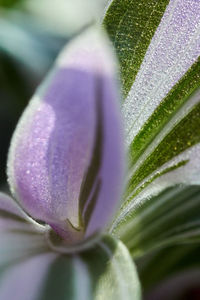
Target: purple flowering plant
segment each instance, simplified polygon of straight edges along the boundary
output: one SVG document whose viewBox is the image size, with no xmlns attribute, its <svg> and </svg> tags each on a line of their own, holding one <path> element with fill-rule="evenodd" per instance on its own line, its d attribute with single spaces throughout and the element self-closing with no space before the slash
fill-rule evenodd
<svg viewBox="0 0 200 300">
<path fill-rule="evenodd" d="M 81 32 L 75 34 L 60 52 L 51 70 L 34 94 L 18 123 L 11 141 L 7 166 L 8 180 L 12 197 L 0 192 L 0 300 L 65 300 L 142 299 L 178 299 L 183 292 L 182 283 L 189 282 L 188 288 L 194 283 L 195 287 L 200 285 L 198 268 L 194 270 L 194 264 L 185 267 L 184 272 L 179 266 L 180 260 L 183 266 L 186 253 L 192 253 L 199 250 L 200 200 L 200 89 L 200 66 L 199 62 L 200 46 L 200 1 L 196 0 L 137 0 L 133 1 L 113 0 L 107 2 L 101 23 L 91 24 L 89 19 L 80 22 Z M 181 248 L 184 256 L 178 254 L 170 270 L 163 260 L 165 250 L 172 258 Z M 158 263 L 163 265 L 161 273 Z"/>
</svg>

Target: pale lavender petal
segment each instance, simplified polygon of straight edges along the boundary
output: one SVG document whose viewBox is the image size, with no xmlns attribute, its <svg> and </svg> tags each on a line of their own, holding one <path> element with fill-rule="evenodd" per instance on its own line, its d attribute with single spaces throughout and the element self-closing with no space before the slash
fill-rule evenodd
<svg viewBox="0 0 200 300">
<path fill-rule="evenodd" d="M 24 261 L 11 266 L 4 270 L 0 269 L 0 274 L 1 278 L 0 283 L 0 300 L 9 300 L 13 299 L 18 300 L 34 300 L 39 299 L 40 295 L 40 289 L 41 291 L 46 280 L 47 274 L 48 276 L 48 271 L 52 263 L 55 259 L 58 254 L 50 253 L 48 254 L 41 254 Z"/>
<path fill-rule="evenodd" d="M 0 231 L 1 233 L 4 229 L 6 230 L 10 228 L 13 229 L 21 229 L 26 230 L 27 228 L 27 231 L 34 230 L 41 232 L 45 230 L 44 226 L 38 224 L 23 211 L 16 202 L 16 201 L 9 196 L 5 194 L 0 192 Z"/>
<path fill-rule="evenodd" d="M 0 210 L 1 212 L 6 211 L 21 218 L 25 218 L 26 216 L 26 215 L 15 201 L 9 196 L 5 194 L 0 192 Z"/>
<path fill-rule="evenodd" d="M 42 220 L 52 225 L 54 229 L 64 236 L 70 235 L 70 231 L 73 231 L 71 224 L 75 227 L 87 227 L 87 235 L 91 234 L 105 226 L 110 219 L 120 199 L 123 167 L 122 132 L 120 121 L 118 89 L 114 74 L 114 66 L 115 60 L 104 36 L 91 29 L 85 36 L 80 38 L 65 49 L 59 58 L 56 66 L 30 103 L 21 120 L 16 130 L 11 146 L 8 165 L 8 174 L 12 190 L 23 207 L 32 217 Z M 84 224 L 80 224 L 80 213 L 82 218 Z"/>
<path fill-rule="evenodd" d="M 0 193 L 0 257 L 0 268 L 8 263 L 11 263 L 28 256 L 42 251 L 46 251 L 48 248 L 45 238 L 44 231 L 45 233 L 45 228 L 32 220 L 22 211 L 12 198 L 4 194 Z"/>
</svg>

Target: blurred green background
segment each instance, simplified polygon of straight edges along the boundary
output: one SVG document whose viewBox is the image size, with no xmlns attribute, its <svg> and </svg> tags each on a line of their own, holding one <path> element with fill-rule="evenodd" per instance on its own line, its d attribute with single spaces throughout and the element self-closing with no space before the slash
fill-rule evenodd
<svg viewBox="0 0 200 300">
<path fill-rule="evenodd" d="M 30 15 L 31 21 L 29 22 L 29 13 L 24 10 L 21 6 L 23 1 L 1 0 L 0 5 L 0 186 L 1 190 L 6 188 L 6 166 L 7 154 L 11 136 L 18 120 L 24 108 L 27 104 L 31 96 L 39 83 L 45 75 L 52 64 L 59 50 L 67 39 L 51 32 L 47 32 L 44 27 L 38 26 L 36 17 Z"/>
<path fill-rule="evenodd" d="M 0 0 L 0 186 L 1 190 L 7 190 L 6 177 L 6 162 L 8 149 L 11 137 L 17 122 L 24 108 L 33 94 L 36 88 L 51 67 L 58 53 L 67 42 L 87 26 L 96 20 L 100 20 L 105 4 L 106 0 L 99 0 L 95 1 L 91 0 L 51 0 Z"/>
</svg>

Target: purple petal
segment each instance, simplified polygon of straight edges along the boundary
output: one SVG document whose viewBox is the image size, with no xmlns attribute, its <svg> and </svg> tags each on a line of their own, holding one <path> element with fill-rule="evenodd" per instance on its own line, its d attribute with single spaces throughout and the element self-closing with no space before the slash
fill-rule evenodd
<svg viewBox="0 0 200 300">
<path fill-rule="evenodd" d="M 16 130 L 11 146 L 8 165 L 9 180 L 13 191 L 21 205 L 32 217 L 46 222 L 64 237 L 71 239 L 82 238 L 83 233 L 90 235 L 104 227 L 110 219 L 120 198 L 122 185 L 123 161 L 122 132 L 120 120 L 118 89 L 114 75 L 114 65 L 115 61 L 105 38 L 98 32 L 91 30 L 67 47 L 59 58 L 56 66 L 30 103 L 22 117 Z M 73 227 L 78 227 L 79 232 Z"/>
</svg>

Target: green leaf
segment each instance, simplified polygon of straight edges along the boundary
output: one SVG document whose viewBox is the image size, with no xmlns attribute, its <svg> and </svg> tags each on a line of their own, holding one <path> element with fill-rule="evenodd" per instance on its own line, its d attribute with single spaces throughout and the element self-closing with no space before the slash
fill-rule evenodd
<svg viewBox="0 0 200 300">
<path fill-rule="evenodd" d="M 154 251 L 149 254 L 142 257 L 137 260 L 136 261 L 138 268 L 139 275 L 141 279 L 142 287 L 143 285 L 144 294 L 148 294 L 154 287 L 158 287 L 165 281 L 179 274 L 190 272 L 192 270 L 198 270 L 200 267 L 200 262 L 199 255 L 200 247 L 199 243 L 194 243 L 192 244 L 178 245 Z M 169 296 L 168 299 L 172 299 Z M 151 276 L 148 275 L 151 274 Z"/>
<path fill-rule="evenodd" d="M 147 49 L 154 34 L 156 29 L 159 24 L 169 0 L 164 0 L 160 1 L 154 0 L 114 0 L 109 4 L 103 23 L 115 47 L 119 60 L 121 68 L 121 75 L 124 94 L 126 97 L 134 81 L 141 64 L 144 58 Z"/>
<path fill-rule="evenodd" d="M 12 8 L 14 6 L 21 4 L 21 2 L 25 1 L 23 0 L 1 0 L 0 3 L 0 7 Z"/>
<path fill-rule="evenodd" d="M 180 172 L 174 172 L 184 174 L 179 178 L 174 176 L 173 184 L 181 182 L 188 183 L 199 183 L 198 178 L 192 175 L 200 172 L 197 168 L 192 169 L 197 163 L 197 157 L 194 165 L 193 157 L 197 156 L 200 138 L 199 128 L 200 98 L 200 78 L 199 73 L 200 69 L 199 50 L 197 46 L 198 34 L 200 4 L 191 4 L 190 9 L 184 5 L 184 1 L 166 3 L 169 1 L 151 1 L 146 4 L 141 0 L 136 2 L 130 1 L 123 2 L 112 1 L 105 16 L 104 23 L 118 54 L 121 67 L 122 83 L 124 90 L 131 79 L 130 87 L 125 96 L 125 102 L 122 106 L 122 112 L 125 120 L 126 142 L 129 153 L 129 172 L 127 178 L 127 187 L 124 206 L 128 205 L 141 190 L 162 175 L 180 168 Z M 147 44 L 141 37 L 149 35 L 144 33 L 145 30 L 151 33 Z M 144 53 L 135 57 L 138 47 L 139 42 Z M 155 14 L 158 22 L 153 21 L 153 25 L 147 21 Z M 178 17 L 181 13 L 185 15 L 184 23 L 179 21 Z M 133 70 L 131 63 L 135 66 L 139 66 L 135 70 L 135 76 L 129 75 Z M 134 30 L 138 31 L 138 27 L 141 28 L 140 34 L 134 34 Z M 127 74 L 124 78 L 124 68 Z M 175 30 L 179 34 L 172 34 Z M 192 26 L 187 25 L 193 21 Z M 162 8 L 158 9 L 159 4 Z M 140 64 L 137 63 L 140 58 Z"/>
<path fill-rule="evenodd" d="M 189 98 L 190 103 L 182 108 L 182 114 L 186 111 L 188 112 L 180 121 L 178 114 L 176 115 L 171 129 L 168 124 L 168 126 L 171 130 L 166 134 L 166 132 L 164 133 L 162 141 L 157 145 L 154 144 L 151 150 L 135 172 L 129 181 L 127 191 L 127 198 L 141 182 L 150 175 L 154 177 L 155 176 L 154 172 L 160 176 L 167 168 L 174 166 L 175 168 L 179 168 L 181 166 L 186 165 L 186 170 L 189 174 L 191 168 L 188 163 L 190 159 L 193 159 L 194 152 L 187 155 L 187 152 L 178 159 L 177 156 L 200 142 L 200 134 L 199 130 L 200 126 L 200 89 L 196 89 L 198 90 Z M 189 107 L 192 103 L 194 105 L 190 110 Z M 160 169 L 163 165 L 164 169 Z M 189 175 L 188 173 L 188 181 L 189 183 Z M 166 163 L 170 163 L 167 166 Z M 192 171 L 195 172 L 194 168 Z M 198 149 L 194 147 L 193 149 Z M 182 162 L 182 165 L 179 163 Z M 184 182 L 184 179 L 181 181 Z M 128 201 L 130 201 L 130 197 Z"/>
<path fill-rule="evenodd" d="M 147 148 L 148 146 L 158 134 L 171 119 L 175 116 L 177 112 L 185 103 L 189 103 L 195 90 L 199 88 L 200 82 L 200 61 L 198 58 L 198 61 L 192 65 L 190 69 L 186 73 L 180 80 L 172 89 L 157 108 L 135 138 L 132 143 L 130 147 L 130 153 L 131 151 L 130 159 L 130 163 L 132 167 L 138 160 L 138 159 Z"/>
<path fill-rule="evenodd" d="M 196 212 L 193 206 L 198 204 L 198 192 L 195 197 L 188 187 L 186 195 L 183 187 L 177 187 L 164 191 L 168 187 L 172 187 L 178 184 L 200 184 L 200 62 L 199 57 L 200 53 L 198 45 L 199 41 L 199 24 L 200 2 L 189 1 L 188 7 L 183 0 L 175 1 L 151 1 L 145 2 L 141 0 L 135 1 L 118 1 L 112 0 L 108 6 L 104 21 L 104 26 L 107 30 L 114 45 L 119 58 L 124 96 L 122 107 L 126 134 L 125 139 L 129 156 L 129 168 L 126 180 L 127 184 L 123 203 L 110 230 L 124 241 L 134 255 L 141 255 L 153 248 L 175 243 L 181 240 L 193 241 L 193 238 L 186 238 L 189 231 L 195 233 L 195 240 L 198 235 L 198 224 Z M 168 209 L 173 201 L 173 205 L 180 205 L 172 222 Z M 191 205 L 185 213 L 188 218 L 182 219 L 181 211 L 187 208 L 186 204 L 191 199 Z M 156 209 L 163 202 L 163 198 L 167 198 L 166 206 Z M 177 194 L 177 202 L 172 195 L 172 190 Z M 157 217 L 161 209 L 165 210 L 160 218 Z M 149 221 L 148 211 L 151 211 L 151 227 Z M 170 222 L 163 224 L 164 220 L 169 218 Z M 149 232 L 143 237 L 143 231 Z M 174 232 L 174 230 L 180 230 L 179 234 Z M 173 224 L 175 228 L 169 225 Z"/>
<path fill-rule="evenodd" d="M 124 300 L 141 299 L 141 294 L 140 285 L 136 269 L 127 249 L 120 241 L 115 240 L 109 236 L 105 236 L 92 248 L 79 254 L 68 255 L 56 253 L 46 253 L 34 256 L 19 263 L 14 264 L 8 268 L 0 268 L 0 299 L 4 300 L 11 299 L 15 295 L 15 300 L 53 300 L 57 299 L 62 300 L 94 300 L 115 299 Z M 16 288 L 20 291 L 16 294 Z"/>
<path fill-rule="evenodd" d="M 136 206 L 128 211 L 126 215 L 122 217 L 120 222 L 115 222 L 113 228 L 113 233 L 123 241 L 129 249 L 133 257 L 139 257 L 153 250 L 178 244 L 191 243 L 196 243 L 200 241 L 200 186 L 176 186 L 172 188 L 168 188 L 156 196 L 154 196 L 149 199 L 145 199 L 139 203 L 141 205 Z"/>
</svg>

